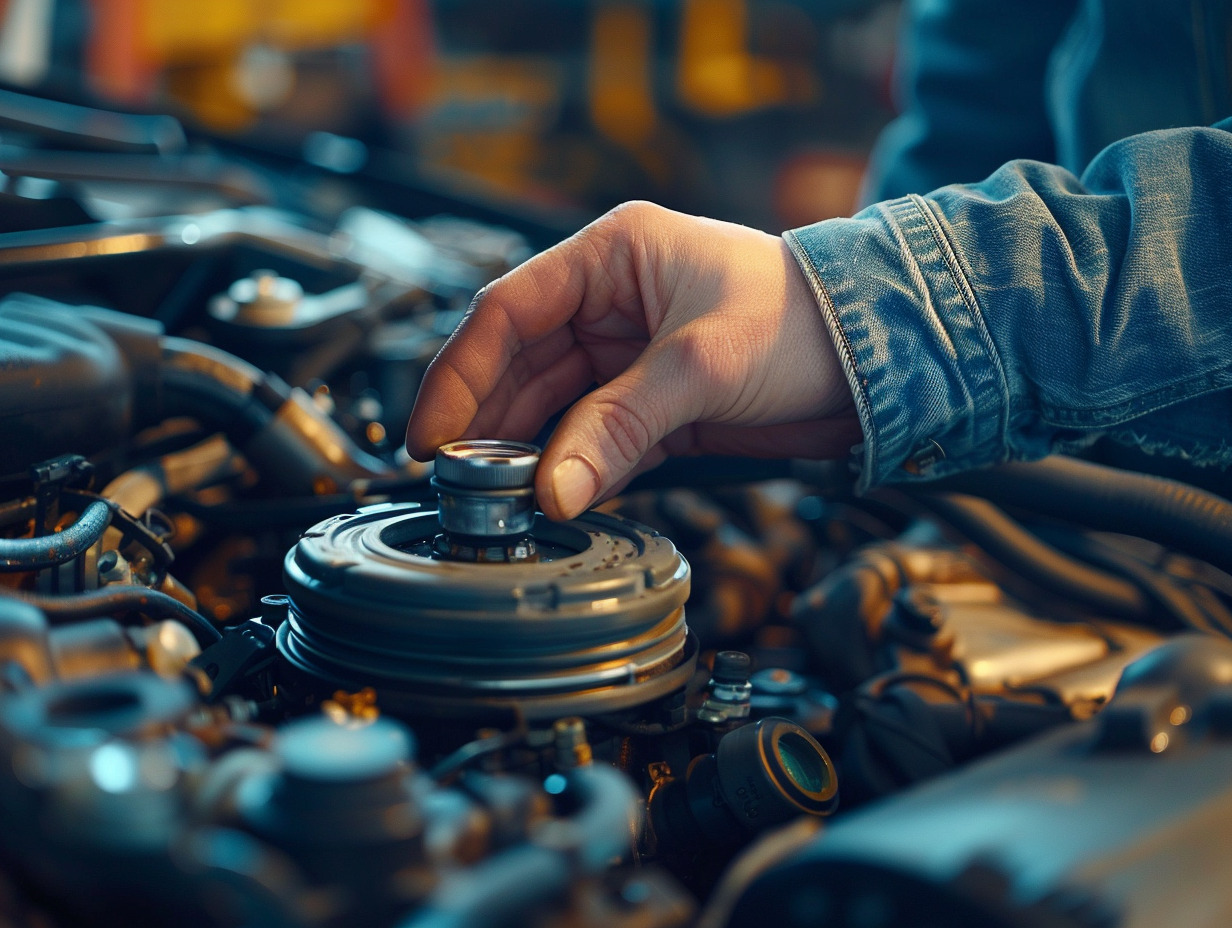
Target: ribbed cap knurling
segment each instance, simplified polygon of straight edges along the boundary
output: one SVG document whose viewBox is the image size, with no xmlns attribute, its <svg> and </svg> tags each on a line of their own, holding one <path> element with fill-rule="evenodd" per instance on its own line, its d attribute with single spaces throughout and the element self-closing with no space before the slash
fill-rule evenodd
<svg viewBox="0 0 1232 928">
<path fill-rule="evenodd" d="M 438 449 L 435 460 L 435 476 L 439 480 L 462 487 L 474 489 L 512 489 L 532 486 L 541 450 L 532 444 L 500 440 L 478 439 L 457 441 L 445 444 Z"/>
</svg>

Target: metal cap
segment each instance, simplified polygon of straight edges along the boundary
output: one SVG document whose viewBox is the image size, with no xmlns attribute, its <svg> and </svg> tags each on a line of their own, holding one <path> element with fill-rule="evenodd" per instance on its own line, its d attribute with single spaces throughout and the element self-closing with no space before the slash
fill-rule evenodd
<svg viewBox="0 0 1232 928">
<path fill-rule="evenodd" d="M 438 480 L 459 486 L 474 489 L 512 489 L 532 486 L 541 450 L 532 444 L 498 440 L 463 440 L 442 445 L 437 452 L 435 460 L 435 475 Z"/>
<path fill-rule="evenodd" d="M 211 312 L 216 318 L 247 325 L 273 327 L 290 325 L 294 323 L 305 298 L 302 286 L 295 280 L 281 276 L 273 270 L 256 270 L 251 276 L 237 280 L 230 286 L 226 294 L 216 297 L 211 304 Z"/>
<path fill-rule="evenodd" d="M 377 779 L 397 772 L 400 765 L 412 759 L 414 748 L 413 736 L 401 724 L 382 718 L 360 728 L 348 728 L 317 716 L 300 719 L 282 728 L 275 743 L 276 752 L 282 761 L 284 774 L 306 781 L 325 783 L 343 783 Z"/>
</svg>

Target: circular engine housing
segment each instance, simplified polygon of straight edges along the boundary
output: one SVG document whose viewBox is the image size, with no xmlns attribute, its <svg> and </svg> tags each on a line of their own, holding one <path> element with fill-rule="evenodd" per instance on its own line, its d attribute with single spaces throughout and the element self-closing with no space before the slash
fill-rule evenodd
<svg viewBox="0 0 1232 928">
<path fill-rule="evenodd" d="M 291 606 L 277 637 L 279 652 L 298 677 L 312 681 L 322 693 L 373 686 L 384 709 L 405 717 L 476 716 L 511 709 L 529 721 L 621 711 L 649 703 L 685 686 L 694 671 L 697 647 L 686 626 L 683 606 L 689 591 L 689 566 L 668 539 L 637 523 L 593 511 L 563 524 L 536 517 L 532 530 L 541 558 L 533 563 L 473 563 L 440 559 L 434 543 L 440 528 L 437 512 L 414 504 L 389 504 L 326 520 L 305 533 L 286 558 L 283 569 Z"/>
</svg>

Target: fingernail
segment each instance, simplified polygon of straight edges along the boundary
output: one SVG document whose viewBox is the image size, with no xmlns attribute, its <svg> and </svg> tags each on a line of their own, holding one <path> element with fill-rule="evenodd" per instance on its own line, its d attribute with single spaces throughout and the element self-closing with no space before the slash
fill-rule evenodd
<svg viewBox="0 0 1232 928">
<path fill-rule="evenodd" d="M 552 488 L 558 510 L 570 517 L 579 514 L 586 509 L 599 492 L 599 483 L 597 475 L 594 470 L 584 458 L 572 455 L 556 466 L 552 473 Z"/>
</svg>

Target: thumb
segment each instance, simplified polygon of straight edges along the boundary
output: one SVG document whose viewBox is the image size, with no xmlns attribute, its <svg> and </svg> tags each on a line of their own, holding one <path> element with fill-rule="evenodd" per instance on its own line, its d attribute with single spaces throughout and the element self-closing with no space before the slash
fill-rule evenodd
<svg viewBox="0 0 1232 928">
<path fill-rule="evenodd" d="M 701 415 L 701 403 L 688 382 L 687 366 L 681 363 L 674 345 L 662 344 L 649 347 L 625 372 L 578 400 L 562 419 L 542 455 L 536 478 L 537 501 L 546 515 L 557 520 L 576 517 L 627 476 L 667 435 Z"/>
</svg>

